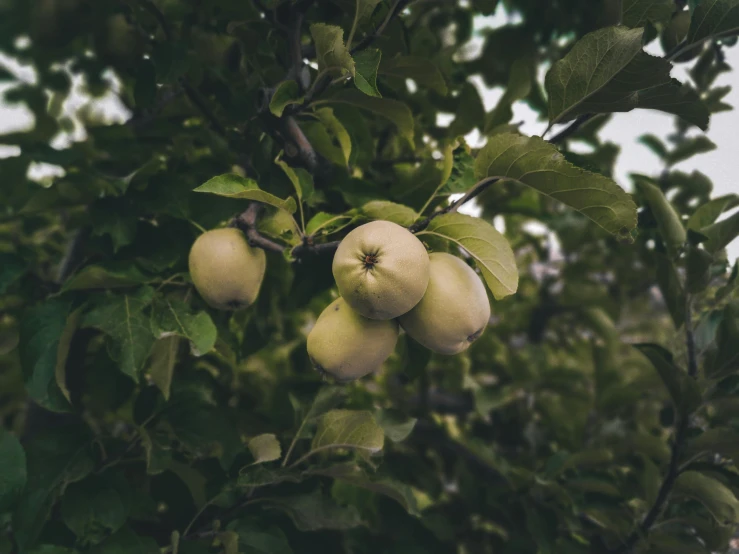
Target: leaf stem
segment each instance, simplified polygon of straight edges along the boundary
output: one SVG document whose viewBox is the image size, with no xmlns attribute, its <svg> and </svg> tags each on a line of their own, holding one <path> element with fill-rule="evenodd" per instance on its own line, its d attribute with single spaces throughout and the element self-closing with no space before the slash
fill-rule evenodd
<svg viewBox="0 0 739 554">
<path fill-rule="evenodd" d="M 290 456 L 295 446 L 306 423 L 307 418 L 303 418 L 303 419 L 297 431 L 294 436 L 281 464 L 281 467 L 286 467 Z"/>
</svg>

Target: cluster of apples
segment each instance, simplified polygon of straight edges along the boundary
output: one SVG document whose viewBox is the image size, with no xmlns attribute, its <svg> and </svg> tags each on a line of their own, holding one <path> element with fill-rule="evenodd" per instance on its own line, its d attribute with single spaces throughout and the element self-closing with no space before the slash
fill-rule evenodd
<svg viewBox="0 0 739 554">
<path fill-rule="evenodd" d="M 415 340 L 430 350 L 442 354 L 455 354 L 463 351 L 482 334 L 490 317 L 490 306 L 484 285 L 474 270 L 458 257 L 442 252 L 429 254 L 419 239 L 404 227 L 388 221 L 374 221 L 354 229 L 341 242 L 334 256 L 332 271 L 341 297 L 329 305 L 321 314 L 309 334 L 307 344 L 308 353 L 316 369 L 340 381 L 351 381 L 375 372 L 394 350 L 401 327 Z"/>
<path fill-rule="evenodd" d="M 483 333 L 490 317 L 490 307 L 484 285 L 473 269 L 460 259 L 448 253 L 429 253 L 419 239 L 405 228 L 394 223 L 380 220 L 365 224 L 351 231 L 341 242 L 334 256 L 332 270 L 340 296 L 322 312 L 309 334 L 307 342 L 308 353 L 316 369 L 340 381 L 351 381 L 375 372 L 394 351 L 401 327 L 414 339 L 432 351 L 443 354 L 455 354 L 464 350 Z M 252 305 L 258 294 L 266 271 L 266 256 L 262 249 L 250 246 L 243 232 L 234 227 L 206 231 L 195 240 L 189 255 L 189 270 L 192 281 L 202 298 L 212 307 L 224 310 L 236 310 Z"/>
</svg>

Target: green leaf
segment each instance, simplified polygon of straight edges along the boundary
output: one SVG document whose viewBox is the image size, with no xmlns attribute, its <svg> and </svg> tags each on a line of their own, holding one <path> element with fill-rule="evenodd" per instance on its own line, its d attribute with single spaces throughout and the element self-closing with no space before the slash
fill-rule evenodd
<svg viewBox="0 0 739 554">
<path fill-rule="evenodd" d="M 369 96 L 380 97 L 382 96 L 377 88 L 376 80 L 382 54 L 379 49 L 366 49 L 356 54 L 354 58 L 356 70 L 354 81 L 356 88 Z"/>
<path fill-rule="evenodd" d="M 278 156 L 275 160 L 275 163 L 281 168 L 292 184 L 295 190 L 299 202 L 302 202 L 314 193 L 314 184 L 313 177 L 309 172 L 302 168 L 292 168 Z"/>
<path fill-rule="evenodd" d="M 61 342 L 71 309 L 71 301 L 61 298 L 57 298 L 29 309 L 23 315 L 20 322 L 19 354 L 27 391 L 30 397 L 46 409 L 57 412 L 67 412 L 71 407 L 56 383 L 57 363 L 62 363 L 59 353 L 65 354 L 69 342 Z"/>
<path fill-rule="evenodd" d="M 405 205 L 391 202 L 378 200 L 366 203 L 359 209 L 363 215 L 372 220 L 384 220 L 393 222 L 405 227 L 409 226 L 417 220 L 419 216 L 413 209 Z"/>
<path fill-rule="evenodd" d="M 652 134 L 646 134 L 639 137 L 639 142 L 643 144 L 649 148 L 652 152 L 663 160 L 665 160 L 669 155 L 667 148 L 662 140 L 658 137 Z"/>
<path fill-rule="evenodd" d="M 152 381 L 160 390 L 165 400 L 169 400 L 172 381 L 180 343 L 180 337 L 175 335 L 168 335 L 155 342 L 152 348 L 148 370 L 148 373 Z"/>
<path fill-rule="evenodd" d="M 739 34 L 739 2 L 735 0 L 702 0 L 693 11 L 689 32 L 686 40 L 686 44 L 694 44 L 710 38 L 725 37 Z"/>
<path fill-rule="evenodd" d="M 590 33 L 582 38 L 565 57 L 554 64 L 546 77 L 546 88 L 549 94 L 549 114 L 550 124 L 571 120 L 583 114 L 594 113 L 627 112 L 637 108 L 656 109 L 677 115 L 705 130 L 708 124 L 708 112 L 694 91 L 681 87 L 679 82 L 670 78 L 671 64 L 666 60 L 648 55 L 642 51 L 643 28 L 627 29 L 623 27 L 609 27 Z"/>
<path fill-rule="evenodd" d="M 468 252 L 475 261 L 494 297 L 498 300 L 515 293 L 518 287 L 519 276 L 514 254 L 506 238 L 501 234 L 488 222 L 480 218 L 455 213 L 451 213 L 434 218 L 427 227 L 416 236 L 430 235 L 451 241 Z"/>
<path fill-rule="evenodd" d="M 66 384 L 66 368 L 68 355 L 72 340 L 79 326 L 84 307 L 83 305 L 75 310 L 68 316 L 63 330 L 60 336 L 57 351 L 57 357 L 55 367 L 55 380 L 57 385 L 67 401 L 71 403 L 71 395 Z"/>
<path fill-rule="evenodd" d="M 677 257 L 684 245 L 687 239 L 687 234 L 680 217 L 673 207 L 669 202 L 659 187 L 643 179 L 637 179 L 636 184 L 637 188 L 646 200 L 657 222 L 660 233 L 668 252 L 673 258 Z"/>
<path fill-rule="evenodd" d="M 283 200 L 260 189 L 254 180 L 234 174 L 224 174 L 212 178 L 202 185 L 193 190 L 195 192 L 208 193 L 230 198 L 258 201 L 284 210 L 291 214 L 296 212 L 297 206 L 294 199 L 290 198 Z"/>
<path fill-rule="evenodd" d="M 669 21 L 675 9 L 674 0 L 623 0 L 622 7 L 622 24 L 628 27 L 642 27 L 649 22 L 654 23 L 665 23 Z"/>
<path fill-rule="evenodd" d="M 323 529 L 342 530 L 350 529 L 361 525 L 362 521 L 355 507 L 351 506 L 342 507 L 329 498 L 323 495 L 318 490 L 312 493 L 295 496 L 268 498 L 264 501 L 267 506 L 280 509 L 290 517 L 298 530 L 303 531 L 314 531 Z"/>
<path fill-rule="evenodd" d="M 380 74 L 403 79 L 413 79 L 420 87 L 428 87 L 434 90 L 441 95 L 447 95 L 448 91 L 446 83 L 442 74 L 436 65 L 429 59 L 417 56 L 398 56 L 381 61 L 379 71 Z"/>
<path fill-rule="evenodd" d="M 13 516 L 13 530 L 20 552 L 26 552 L 37 540 L 63 488 L 89 475 L 95 467 L 91 449 L 91 437 L 87 428 L 80 426 L 68 426 L 41 432 L 25 445 L 27 462 L 27 482 Z"/>
<path fill-rule="evenodd" d="M 97 543 L 107 536 L 119 530 L 127 520 L 131 505 L 131 493 L 129 484 L 121 474 L 94 475 L 67 486 L 61 501 L 61 517 L 68 528 L 73 531 L 80 541 L 84 543 Z"/>
<path fill-rule="evenodd" d="M 354 215 L 342 214 L 337 215 L 324 212 L 319 212 L 306 224 L 306 234 L 314 236 L 319 235 L 328 235 L 341 230 L 350 225 L 358 218 Z"/>
<path fill-rule="evenodd" d="M 142 273 L 140 269 L 129 262 L 116 263 L 111 262 L 106 264 L 90 265 L 83 268 L 76 273 L 65 282 L 62 290 L 67 291 L 79 290 L 102 289 L 124 288 L 143 284 L 152 279 Z"/>
<path fill-rule="evenodd" d="M 723 249 L 731 243 L 739 234 L 739 211 L 728 218 L 708 226 L 701 229 L 700 233 L 706 236 L 708 240 L 703 244 L 708 252 L 715 253 Z"/>
<path fill-rule="evenodd" d="M 26 457 L 24 450 L 17 438 L 7 430 L 0 428 L 0 515 L 15 506 L 16 501 L 25 486 L 27 478 Z"/>
<path fill-rule="evenodd" d="M 371 412 L 367 411 L 339 410 L 332 410 L 322 415 L 318 423 L 318 427 L 311 446 L 311 453 L 328 449 L 339 448 L 353 449 L 365 454 L 373 454 L 382 450 L 384 443 L 384 435 L 383 430 L 376 422 Z"/>
<path fill-rule="evenodd" d="M 260 465 L 255 467 L 253 466 L 243 469 L 238 478 L 237 482 L 239 486 L 252 488 L 270 486 L 286 482 L 297 483 L 302 481 L 300 474 L 288 468 L 268 469 Z"/>
<path fill-rule="evenodd" d="M 376 412 L 375 417 L 378 424 L 383 430 L 385 436 L 393 442 L 400 442 L 406 439 L 411 433 L 417 421 L 416 418 L 409 417 L 393 409 L 384 409 Z"/>
<path fill-rule="evenodd" d="M 405 103 L 390 99 L 370 97 L 356 90 L 347 89 L 331 97 L 313 103 L 315 105 L 326 103 L 339 103 L 348 104 L 371 112 L 387 119 L 396 126 L 401 136 L 412 146 L 414 145 L 414 122 L 412 113 L 409 108 Z"/>
<path fill-rule="evenodd" d="M 114 251 L 117 252 L 121 247 L 129 245 L 134 241 L 136 234 L 138 222 L 138 217 L 133 213 L 126 213 L 118 202 L 114 203 L 107 203 L 103 201 L 92 206 L 90 212 L 90 216 L 93 229 L 93 235 L 98 236 L 109 235 L 112 241 Z"/>
<path fill-rule="evenodd" d="M 713 256 L 704 250 L 689 244 L 685 261 L 686 269 L 686 291 L 693 294 L 703 291 L 710 284 L 711 276 L 710 268 L 713 261 Z"/>
<path fill-rule="evenodd" d="M 699 231 L 703 228 L 708 226 L 715 222 L 721 214 L 739 205 L 739 196 L 735 194 L 729 194 L 711 200 L 704 204 L 698 207 L 688 220 L 687 227 L 695 231 Z"/>
<path fill-rule="evenodd" d="M 5 294 L 9 287 L 23 275 L 26 271 L 27 265 L 22 258 L 13 254 L 0 253 L 0 295 Z"/>
<path fill-rule="evenodd" d="M 306 121 L 301 123 L 301 127 L 317 152 L 333 163 L 340 166 L 347 166 L 352 150 L 351 138 L 341 122 L 335 117 L 332 109 L 327 107 L 316 110 L 314 114 L 318 121 Z"/>
<path fill-rule="evenodd" d="M 306 472 L 310 475 L 319 475 L 329 477 L 375 493 L 389 497 L 397 502 L 410 514 L 416 516 L 420 515 L 415 497 L 411 488 L 406 484 L 373 475 L 369 475 L 354 463 L 344 463 L 322 468 L 311 469 Z"/>
<path fill-rule="evenodd" d="M 353 76 L 355 75 L 355 63 L 343 40 L 343 28 L 322 23 L 315 23 L 310 26 L 310 32 L 314 40 L 319 71 L 338 71 L 342 73 L 347 73 Z"/>
<path fill-rule="evenodd" d="M 698 154 L 705 153 L 715 150 L 718 147 L 708 137 L 702 135 L 692 138 L 686 138 L 678 144 L 678 145 L 673 151 L 669 153 L 666 160 L 670 166 L 674 165 L 680 162 L 688 159 Z"/>
<path fill-rule="evenodd" d="M 279 459 L 281 455 L 281 447 L 277 437 L 273 434 L 263 434 L 250 439 L 247 445 L 254 459 L 254 463 L 261 463 L 273 461 Z"/>
<path fill-rule="evenodd" d="M 531 59 L 519 59 L 514 62 L 511 67 L 507 86 L 503 95 L 494 109 L 487 116 L 485 126 L 486 133 L 498 126 L 509 122 L 513 116 L 512 106 L 517 101 L 525 98 L 530 94 L 532 87 L 532 76 L 533 72 Z"/>
<path fill-rule="evenodd" d="M 643 354 L 647 357 L 661 378 L 671 397 L 675 407 L 679 409 L 683 403 L 682 380 L 682 376 L 687 374 L 674 364 L 672 354 L 664 348 L 655 344 L 639 344 L 634 346 Z"/>
<path fill-rule="evenodd" d="M 190 341 L 193 355 L 200 356 L 208 353 L 214 348 L 217 338 L 217 329 L 210 316 L 206 311 L 192 313 L 189 306 L 183 302 L 166 299 L 161 299 L 154 302 L 151 314 L 151 330 L 154 336 L 159 339 L 174 335 L 182 337 Z"/>
<path fill-rule="evenodd" d="M 278 84 L 272 97 L 269 104 L 270 112 L 277 117 L 281 117 L 286 107 L 290 105 L 298 105 L 303 103 L 305 97 L 300 94 L 299 84 L 295 81 L 289 80 Z"/>
<path fill-rule="evenodd" d="M 258 525 L 254 522 L 250 522 L 247 517 L 242 520 L 237 520 L 232 522 L 228 525 L 228 529 L 235 531 L 238 535 L 239 545 L 246 547 L 244 551 L 255 554 L 292 554 L 293 552 L 287 539 L 283 531 L 278 526 L 265 527 Z"/>
<path fill-rule="evenodd" d="M 679 476 L 675 483 L 674 494 L 696 500 L 704 505 L 704 506 L 719 523 L 726 524 L 739 522 L 739 502 L 730 489 L 717 480 L 696 471 L 686 471 Z"/>
<path fill-rule="evenodd" d="M 508 133 L 491 137 L 478 155 L 475 164 L 475 172 L 478 179 L 493 177 L 514 179 L 579 211 L 610 233 L 626 238 L 636 226 L 637 220 L 636 206 L 630 196 L 612 180 L 602 175 L 585 171 L 567 162 L 556 147 L 537 137 L 526 137 Z"/>
<path fill-rule="evenodd" d="M 485 124 L 485 112 L 481 97 L 476 87 L 469 82 L 464 85 L 457 98 L 458 102 L 456 110 L 456 116 L 449 127 L 449 135 L 452 139 L 458 136 L 467 134 L 476 128 L 482 129 Z"/>
<path fill-rule="evenodd" d="M 654 262 L 656 266 L 656 276 L 658 284 L 676 329 L 683 325 L 685 314 L 685 295 L 681 279 L 673 262 L 669 257 L 657 251 L 654 255 Z"/>
<path fill-rule="evenodd" d="M 153 538 L 138 535 L 127 526 L 126 526 L 110 537 L 90 550 L 90 554 L 130 554 L 134 552 L 137 554 L 160 554 L 160 550 L 158 544 Z"/>
<path fill-rule="evenodd" d="M 138 382 L 139 375 L 154 343 L 155 338 L 151 331 L 149 318 L 144 314 L 144 310 L 150 305 L 154 297 L 154 291 L 149 287 L 143 287 L 128 294 L 113 295 L 109 294 L 101 295 L 96 298 L 94 307 L 84 316 L 82 326 L 96 328 L 109 336 L 109 352 L 111 356 L 119 365 L 122 372 Z"/>
</svg>

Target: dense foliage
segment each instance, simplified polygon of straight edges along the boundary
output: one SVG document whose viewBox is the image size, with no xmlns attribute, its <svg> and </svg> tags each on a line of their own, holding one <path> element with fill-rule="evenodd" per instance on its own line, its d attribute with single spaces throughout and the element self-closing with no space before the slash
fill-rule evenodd
<svg viewBox="0 0 739 554">
<path fill-rule="evenodd" d="M 0 0 L 0 52 L 33 69 L 31 80 L 0 68 L 7 103 L 26 106 L 34 116 L 33 128 L 0 136 L 0 144 L 16 147 L 0 168 L 0 553 L 406 553 L 725 553 L 739 521 L 739 267 L 727 259 L 725 248 L 739 232 L 738 196 L 713 197 L 707 176 L 673 170 L 675 164 L 714 146 L 702 132 L 729 107 L 714 80 L 729 69 L 722 54 L 739 33 L 739 0 L 470 0 L 457 2 L 386 0 Z M 320 312 L 337 296 L 330 263 L 338 241 L 361 223 L 384 218 L 410 228 L 429 250 L 454 252 L 478 270 L 489 291 L 493 314 L 487 330 L 466 352 L 452 356 L 434 355 L 404 335 L 378 374 L 349 384 L 336 384 L 313 370 L 305 339 Z M 234 312 L 211 309 L 194 289 L 188 273 L 188 250 L 201 231 L 231 224 L 266 252 L 266 276 L 255 305 Z M 669 142 L 634 131 L 664 162 L 664 171 L 618 184 L 611 177 L 620 146 L 598 138 L 605 121 L 631 109 L 656 109 L 676 116 Z M 512 23 L 484 31 L 482 50 L 472 48 L 473 22 L 500 9 L 519 15 Z M 524 137 L 512 115 L 517 101 L 540 113 L 543 137 Z M 99 99 L 114 96 L 133 114 L 125 123 L 112 123 L 99 108 Z M 506 91 L 487 113 L 472 78 Z M 690 82 L 671 79 L 672 63 L 690 64 Z M 473 149 L 463 138 L 477 130 L 485 146 Z M 39 162 L 58 167 L 52 176 L 36 177 Z M 646 54 L 643 47 L 660 41 L 664 57 Z M 480 217 L 458 213 L 476 202 Z"/>
</svg>

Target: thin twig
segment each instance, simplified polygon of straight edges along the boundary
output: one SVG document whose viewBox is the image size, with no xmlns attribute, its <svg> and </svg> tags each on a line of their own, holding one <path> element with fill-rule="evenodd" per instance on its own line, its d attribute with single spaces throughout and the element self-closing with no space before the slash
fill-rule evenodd
<svg viewBox="0 0 739 554">
<path fill-rule="evenodd" d="M 559 144 L 579 130 L 584 124 L 597 115 L 598 114 L 583 114 L 574 120 L 569 126 L 547 141 L 553 144 Z"/>
<path fill-rule="evenodd" d="M 186 95 L 190 100 L 208 120 L 216 132 L 225 138 L 227 137 L 227 130 L 220 122 L 213 111 L 209 107 L 204 99 L 200 95 L 198 91 L 188 83 L 185 79 L 181 79 L 181 84 Z"/>
<path fill-rule="evenodd" d="M 428 217 L 411 225 L 408 229 L 414 234 L 426 229 L 432 220 L 437 217 L 450 213 L 456 212 L 461 206 L 479 195 L 492 185 L 500 180 L 500 177 L 488 177 L 478 182 L 462 197 L 453 203 L 443 209 L 433 213 Z"/>
<path fill-rule="evenodd" d="M 679 419 L 675 433 L 670 460 L 667 473 L 661 485 L 654 503 L 642 522 L 637 529 L 632 532 L 622 545 L 612 552 L 612 554 L 622 554 L 630 552 L 643 536 L 647 534 L 662 513 L 675 483 L 681 472 L 679 464 L 687 438 L 687 434 L 689 427 L 690 413 L 682 413 Z M 694 332 L 692 323 L 690 295 L 686 295 L 685 331 L 688 354 L 688 373 L 691 378 L 696 378 L 698 370 L 698 362 L 696 354 Z"/>
<path fill-rule="evenodd" d="M 410 0 L 397 0 L 391 8 L 383 21 L 373 32 L 366 36 L 353 48 L 349 51 L 352 55 L 367 48 L 376 40 L 380 37 L 391 20 L 404 10 L 409 1 Z"/>
</svg>

